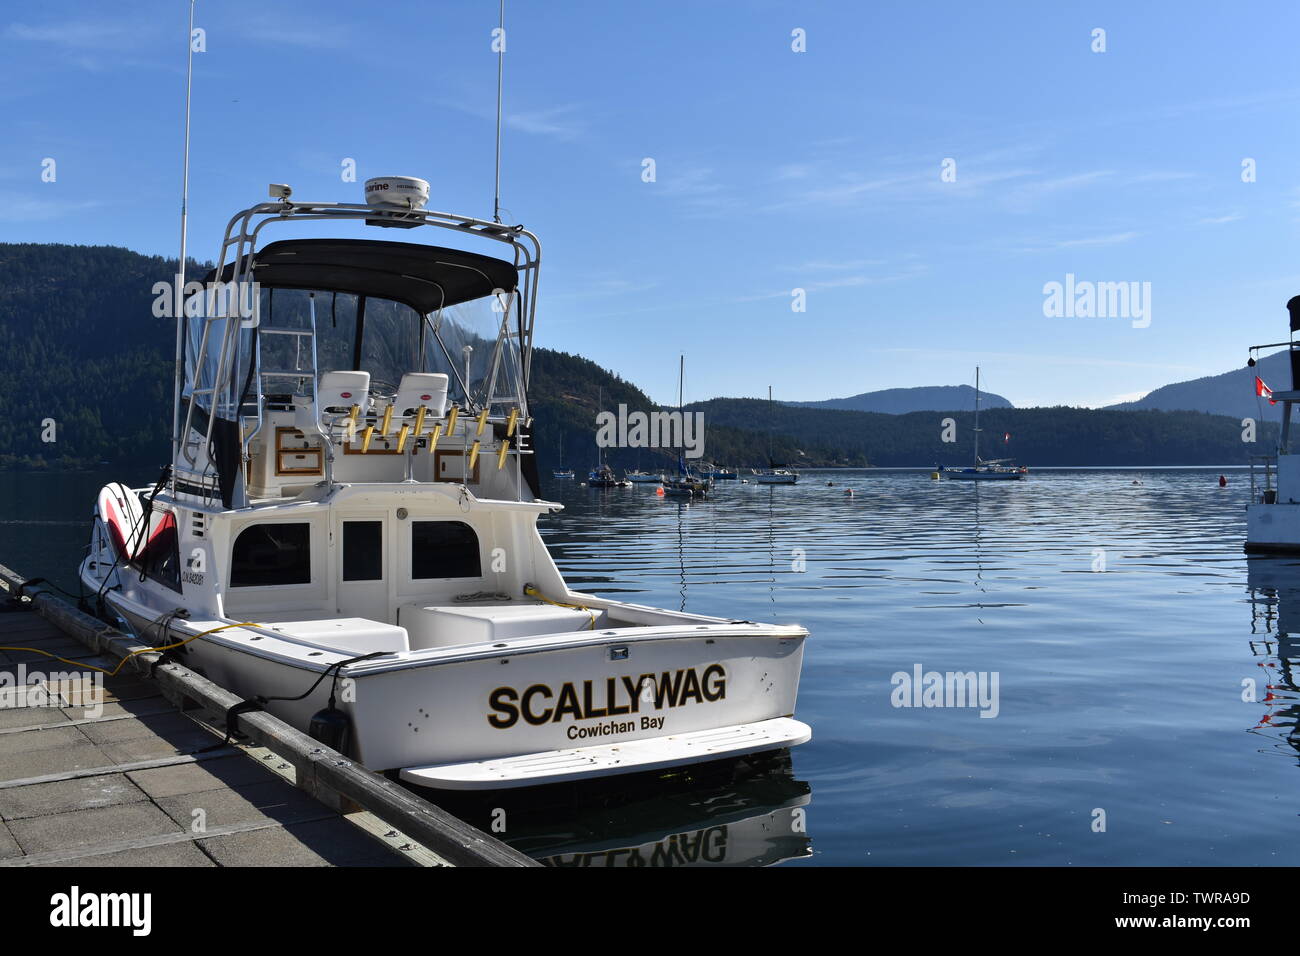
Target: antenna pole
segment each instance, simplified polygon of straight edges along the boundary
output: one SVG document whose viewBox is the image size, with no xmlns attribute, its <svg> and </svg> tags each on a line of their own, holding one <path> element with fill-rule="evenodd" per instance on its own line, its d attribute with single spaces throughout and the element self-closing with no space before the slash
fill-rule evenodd
<svg viewBox="0 0 1300 956">
<path fill-rule="evenodd" d="M 505 49 L 504 14 L 504 6 L 505 0 L 499 0 L 498 68 L 497 89 L 496 142 L 495 165 L 494 221 L 500 224 L 500 198 L 502 118 L 503 61 Z"/>
<path fill-rule="evenodd" d="M 179 259 L 175 288 L 175 316 L 177 324 L 175 362 L 175 397 L 173 413 L 173 427 L 172 454 L 173 466 L 179 462 L 181 441 L 180 428 L 180 405 L 184 383 L 184 335 L 185 325 L 183 311 L 187 243 L 188 191 L 190 141 L 194 21 L 196 0 L 190 0 L 189 21 L 186 36 L 187 61 L 184 130 L 183 170 Z"/>
</svg>

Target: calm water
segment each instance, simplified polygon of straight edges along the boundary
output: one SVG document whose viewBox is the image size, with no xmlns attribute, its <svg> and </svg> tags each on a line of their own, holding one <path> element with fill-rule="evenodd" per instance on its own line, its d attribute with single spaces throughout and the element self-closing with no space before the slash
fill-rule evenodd
<svg viewBox="0 0 1300 956">
<path fill-rule="evenodd" d="M 924 472 L 812 472 L 798 487 L 721 486 L 713 500 L 688 504 L 656 497 L 650 488 L 597 491 L 558 481 L 548 490 L 567 510 L 543 521 L 547 541 L 573 587 L 643 603 L 738 618 L 797 622 L 811 629 L 797 714 L 814 728 L 814 739 L 784 758 L 653 782 L 548 789 L 452 808 L 486 828 L 496 807 L 507 810 L 507 839 L 553 864 L 601 865 L 706 863 L 1159 865 L 1288 864 L 1300 863 L 1300 781 L 1290 669 L 1300 652 L 1279 629 L 1300 628 L 1300 563 L 1246 559 L 1241 550 L 1248 479 L 1232 470 L 1225 490 L 1209 470 L 1039 471 L 1026 482 L 992 486 L 932 482 Z M 71 570 L 87 538 L 86 515 L 103 475 L 0 476 L 0 561 L 76 588 Z M 990 720 L 971 708 L 895 708 L 891 675 L 922 670 L 997 672 L 1000 713 Z M 1259 683 L 1255 703 L 1242 700 L 1245 679 Z M 1095 810 L 1105 812 L 1105 832 L 1092 832 Z M 148 484 L 153 473 L 121 477 Z"/>
</svg>

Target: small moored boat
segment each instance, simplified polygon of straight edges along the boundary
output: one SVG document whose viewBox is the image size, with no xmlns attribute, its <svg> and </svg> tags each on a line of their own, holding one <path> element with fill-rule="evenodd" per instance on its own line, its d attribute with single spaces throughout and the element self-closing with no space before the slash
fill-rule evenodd
<svg viewBox="0 0 1300 956">
<path fill-rule="evenodd" d="M 975 385 L 975 406 L 973 436 L 974 461 L 972 466 L 965 468 L 936 465 L 933 477 L 951 480 L 996 481 L 1023 480 L 1029 471 L 1027 467 L 1010 465 L 1012 458 L 981 460 L 979 453 L 979 437 L 981 430 L 979 425 L 980 405 L 980 371 L 977 366 Z"/>
</svg>

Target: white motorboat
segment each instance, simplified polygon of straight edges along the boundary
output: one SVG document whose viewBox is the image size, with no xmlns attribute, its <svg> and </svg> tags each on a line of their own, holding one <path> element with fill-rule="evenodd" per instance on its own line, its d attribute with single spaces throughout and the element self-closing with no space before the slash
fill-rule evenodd
<svg viewBox="0 0 1300 956">
<path fill-rule="evenodd" d="M 661 474 L 655 474 L 634 470 L 625 473 L 625 479 L 629 482 L 635 484 L 661 484 L 665 477 Z"/>
<path fill-rule="evenodd" d="M 457 789 L 503 788 L 666 768 L 785 748 L 809 740 L 811 731 L 794 716 L 806 629 L 656 609 L 572 591 L 538 535 L 537 520 L 562 508 L 540 498 L 528 392 L 541 244 L 522 226 L 426 210 L 427 182 L 391 176 L 368 183 L 365 204 L 291 201 L 287 186 L 230 219 L 208 287 L 189 295 L 178 323 L 172 465 L 151 489 L 112 484 L 101 490 L 81 581 L 101 602 L 102 612 L 156 646 L 184 643 L 174 651 L 186 665 L 365 764 L 418 785 Z M 500 254 L 372 238 L 284 238 L 261 245 L 264 230 L 282 231 L 302 223 L 431 230 Z M 229 290 L 250 307 L 231 308 Z"/>
</svg>

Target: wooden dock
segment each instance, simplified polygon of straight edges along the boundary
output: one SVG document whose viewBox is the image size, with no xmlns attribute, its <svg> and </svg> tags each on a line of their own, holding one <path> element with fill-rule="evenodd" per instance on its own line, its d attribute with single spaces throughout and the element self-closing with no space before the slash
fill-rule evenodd
<svg viewBox="0 0 1300 956">
<path fill-rule="evenodd" d="M 238 716 L 241 739 L 223 746 L 225 712 L 239 699 L 179 664 L 173 663 L 81 612 L 38 585 L 24 588 L 22 606 L 13 600 L 23 580 L 0 565 L 0 793 L 0 866 L 533 866 L 536 862 L 262 711 Z M 104 677 L 125 657 L 131 658 L 115 677 Z"/>
</svg>

